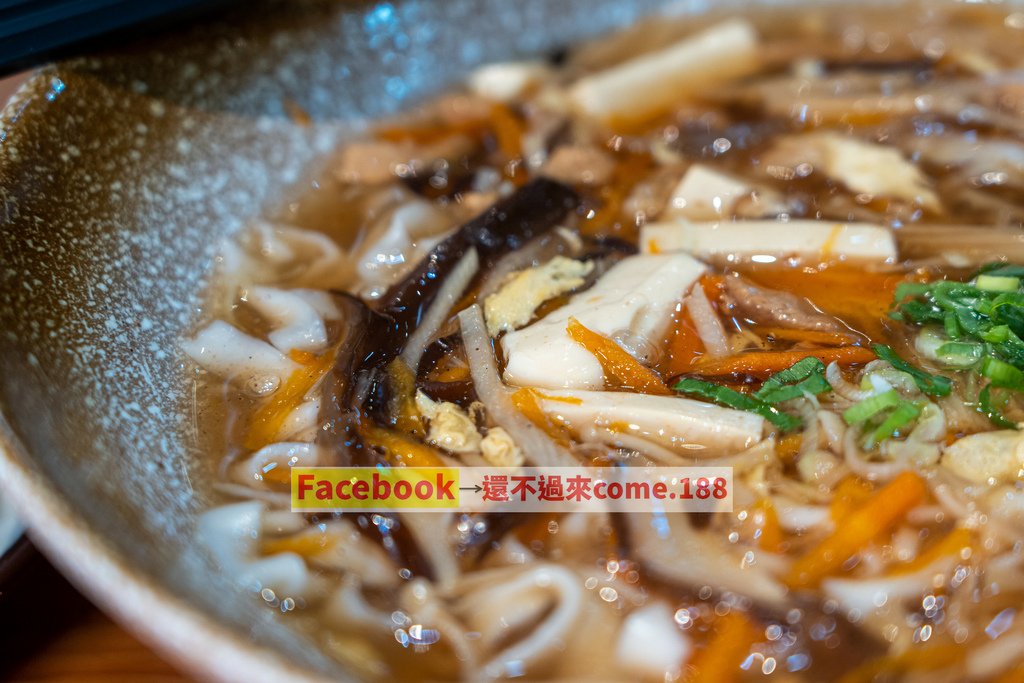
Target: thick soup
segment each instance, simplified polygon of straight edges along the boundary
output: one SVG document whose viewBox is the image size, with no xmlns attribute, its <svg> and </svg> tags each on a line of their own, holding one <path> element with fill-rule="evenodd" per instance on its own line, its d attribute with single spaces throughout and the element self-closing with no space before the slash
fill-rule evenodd
<svg viewBox="0 0 1024 683">
<path fill-rule="evenodd" d="M 203 515 L 198 533 L 219 564 L 328 651 L 370 680 L 443 680 L 523 677 L 536 680 L 1024 681 L 1024 286 L 1024 12 L 1003 5 L 927 4 L 900 9 L 830 8 L 700 21 L 663 17 L 541 60 L 482 66 L 464 85 L 393 120 L 377 123 L 337 153 L 321 178 L 290 204 L 225 245 L 204 321 L 183 347 L 192 359 L 202 438 L 218 467 L 220 504 Z M 288 468 L 295 466 L 722 466 L 734 468 L 732 513 L 291 513 Z"/>
</svg>

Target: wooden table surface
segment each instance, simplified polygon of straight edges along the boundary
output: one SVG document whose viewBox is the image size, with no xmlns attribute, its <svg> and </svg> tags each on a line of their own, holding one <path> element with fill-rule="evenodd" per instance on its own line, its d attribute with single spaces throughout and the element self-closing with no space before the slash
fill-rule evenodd
<svg viewBox="0 0 1024 683">
<path fill-rule="evenodd" d="M 0 678 L 11 682 L 56 683 L 183 683 L 194 680 L 183 675 L 95 608 L 91 608 L 66 629 L 44 644 L 25 661 Z"/>
<path fill-rule="evenodd" d="M 103 614 L 73 587 L 26 538 L 21 538 L 0 557 L 0 681 L 51 683 L 183 683 L 190 680 Z"/>
</svg>

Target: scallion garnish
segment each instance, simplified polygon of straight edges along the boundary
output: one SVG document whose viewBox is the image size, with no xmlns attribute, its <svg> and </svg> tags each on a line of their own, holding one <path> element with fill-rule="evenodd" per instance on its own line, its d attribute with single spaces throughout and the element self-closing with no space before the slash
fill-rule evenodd
<svg viewBox="0 0 1024 683">
<path fill-rule="evenodd" d="M 801 419 L 783 412 L 774 406 L 752 395 L 744 394 L 727 387 L 710 382 L 691 378 L 683 378 L 673 388 L 680 393 L 701 398 L 723 406 L 755 413 L 761 416 L 783 431 L 789 431 L 801 426 Z"/>
<path fill-rule="evenodd" d="M 945 364 L 958 367 L 969 367 L 974 365 L 983 357 L 985 349 L 983 344 L 968 342 L 958 342 L 954 341 L 941 344 L 935 351 L 936 356 Z"/>
<path fill-rule="evenodd" d="M 1013 365 L 992 357 L 986 357 L 982 360 L 979 370 L 980 374 L 990 380 L 992 385 L 998 387 L 1024 391 L 1024 373 Z"/>
<path fill-rule="evenodd" d="M 909 374 L 922 392 L 934 396 L 947 396 L 951 390 L 951 379 L 938 375 L 932 375 L 912 365 L 898 356 L 892 348 L 881 344 L 873 344 L 872 349 L 880 359 L 884 360 L 898 370 Z"/>
<path fill-rule="evenodd" d="M 883 411 L 898 405 L 903 401 L 895 390 L 890 390 L 885 392 L 871 396 L 853 405 L 843 413 L 843 419 L 849 426 L 868 420 Z"/>
<path fill-rule="evenodd" d="M 1012 422 L 1004 417 L 1002 411 L 1006 406 L 1008 402 L 1008 397 L 1005 391 L 994 390 L 1000 394 L 993 397 L 993 385 L 985 385 L 979 394 L 978 401 L 978 410 L 985 415 L 989 419 L 991 423 L 997 427 L 1007 429 L 1016 429 L 1016 425 Z"/>
<path fill-rule="evenodd" d="M 982 274 L 977 277 L 975 283 L 977 288 L 984 291 L 995 292 L 1016 292 L 1020 286 L 1020 281 L 1018 277 L 1005 276 L 986 274 Z"/>
<path fill-rule="evenodd" d="M 790 367 L 775 374 L 768 378 L 754 395 L 759 399 L 770 404 L 778 403 L 809 394 L 816 395 L 831 390 L 831 386 L 825 378 L 825 367 L 823 362 L 815 357 L 807 357 L 797 362 Z"/>
<path fill-rule="evenodd" d="M 875 444 L 896 435 L 900 430 L 918 418 L 923 410 L 918 404 L 904 401 L 900 403 L 872 433 L 865 444 L 868 449 Z"/>
</svg>

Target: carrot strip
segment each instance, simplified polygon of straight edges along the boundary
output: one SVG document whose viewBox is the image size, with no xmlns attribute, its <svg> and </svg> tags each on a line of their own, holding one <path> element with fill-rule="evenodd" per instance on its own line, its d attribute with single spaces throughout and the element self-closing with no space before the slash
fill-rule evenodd
<svg viewBox="0 0 1024 683">
<path fill-rule="evenodd" d="M 958 665 L 963 661 L 967 653 L 967 646 L 953 642 L 947 638 L 936 642 L 914 646 L 899 654 L 893 655 L 885 655 L 872 659 L 849 671 L 839 679 L 837 683 L 870 683 L 876 680 L 879 676 L 896 677 L 906 673 L 932 671 L 949 669 Z"/>
<path fill-rule="evenodd" d="M 409 142 L 422 145 L 437 143 L 459 133 L 473 138 L 480 135 L 487 129 L 487 123 L 484 119 L 473 117 L 458 122 L 446 123 L 435 123 L 419 122 L 405 125 L 377 127 L 374 131 L 376 139 L 392 142 Z"/>
<path fill-rule="evenodd" d="M 837 264 L 821 269 L 809 269 L 775 265 L 744 268 L 742 274 L 758 285 L 773 289 L 786 291 L 805 297 L 824 312 L 842 320 L 851 327 L 874 341 L 884 341 L 886 327 L 890 322 L 888 315 L 895 288 L 907 276 L 898 272 L 875 272 L 851 266 Z"/>
<path fill-rule="evenodd" d="M 244 443 L 247 449 L 255 451 L 275 441 L 279 432 L 288 416 L 304 401 L 306 395 L 334 364 L 336 351 L 332 350 L 320 356 L 313 362 L 294 371 L 285 383 L 270 397 L 269 401 L 259 408 L 254 414 Z"/>
<path fill-rule="evenodd" d="M 932 644 L 916 646 L 897 655 L 886 655 L 869 660 L 845 673 L 837 683 L 871 683 L 881 676 L 893 677 L 910 672 L 935 671 L 941 669 L 948 669 L 960 663 L 966 655 L 965 646 L 950 642 L 941 642 Z"/>
<path fill-rule="evenodd" d="M 779 459 L 785 463 L 789 464 L 793 463 L 801 447 L 803 438 L 802 434 L 798 432 L 783 435 L 778 441 L 776 447 L 776 454 Z"/>
<path fill-rule="evenodd" d="M 893 528 L 909 510 L 919 504 L 926 496 L 927 488 L 922 479 L 913 472 L 904 471 L 846 518 L 840 521 L 835 531 L 793 564 L 787 578 L 787 582 L 791 587 L 804 588 L 815 586 L 824 577 L 832 573 L 876 536 Z"/>
<path fill-rule="evenodd" d="M 759 327 L 754 330 L 762 337 L 771 337 L 777 340 L 836 346 L 849 345 L 854 339 L 852 335 L 841 333 L 816 330 L 792 329 L 773 327 Z"/>
<path fill-rule="evenodd" d="M 610 182 L 601 188 L 599 198 L 602 204 L 578 227 L 586 236 L 594 236 L 611 233 L 627 239 L 636 237 L 637 231 L 636 222 L 623 216 L 623 206 L 633 189 L 648 173 L 653 164 L 653 158 L 647 153 L 642 154 L 629 154 L 619 160 Z"/>
<path fill-rule="evenodd" d="M 593 354 L 598 360 L 604 370 L 606 386 L 610 389 L 616 389 L 649 394 L 670 395 L 671 393 L 657 373 L 640 363 L 612 340 L 587 328 L 575 318 L 571 318 L 567 327 L 567 332 L 571 338 Z"/>
<path fill-rule="evenodd" d="M 686 683 L 727 683 L 735 679 L 740 672 L 740 665 L 749 653 L 750 648 L 761 636 L 759 629 L 744 614 L 733 611 L 719 619 L 714 634 L 706 647 L 697 653 L 687 668 Z"/>
<path fill-rule="evenodd" d="M 318 357 L 315 354 L 297 349 L 292 349 L 288 354 L 290 359 L 302 365 L 309 365 L 315 363 Z"/>
<path fill-rule="evenodd" d="M 995 679 L 994 683 L 1024 683 L 1024 662 L 1006 671 L 997 678 Z"/>
<path fill-rule="evenodd" d="M 688 372 L 705 352 L 704 346 L 687 309 L 681 312 L 676 314 L 674 329 L 669 346 L 668 360 L 664 368 L 666 375 L 671 377 Z"/>
<path fill-rule="evenodd" d="M 760 513 L 763 518 L 759 531 L 758 542 L 760 548 L 768 552 L 781 552 L 784 542 L 784 534 L 775 507 L 769 498 L 762 498 L 753 507 L 754 511 Z"/>
<path fill-rule="evenodd" d="M 841 365 L 864 364 L 876 358 L 875 354 L 869 349 L 857 346 L 779 351 L 762 351 L 748 352 L 719 359 L 703 358 L 694 365 L 692 372 L 702 375 L 713 376 L 740 374 L 761 378 L 766 378 L 772 374 L 779 372 L 808 357 L 816 357 L 826 364 L 836 362 Z"/>
<path fill-rule="evenodd" d="M 491 110 L 491 120 L 492 128 L 499 150 L 506 159 L 510 160 L 520 158 L 522 154 L 522 138 L 525 131 L 525 126 L 519 117 L 507 106 L 500 104 L 495 104 Z"/>
<path fill-rule="evenodd" d="M 370 419 L 363 417 L 358 424 L 358 430 L 361 437 L 370 445 L 384 451 L 389 463 L 393 466 L 426 467 L 444 467 L 446 463 L 436 450 L 397 431 L 385 428 L 373 423 Z"/>
<path fill-rule="evenodd" d="M 536 426 L 557 442 L 566 446 L 570 440 L 567 428 L 562 424 L 552 419 L 541 407 L 538 393 L 534 390 L 529 388 L 522 388 L 515 391 L 511 396 L 514 407 L 518 410 Z"/>
<path fill-rule="evenodd" d="M 964 550 L 971 548 L 971 534 L 966 528 L 957 527 L 910 562 L 896 566 L 890 575 L 900 575 L 912 573 L 925 569 L 937 561 L 947 557 L 961 557 Z"/>
<path fill-rule="evenodd" d="M 830 507 L 830 515 L 832 520 L 837 523 L 847 518 L 855 509 L 859 507 L 871 497 L 873 489 L 869 483 L 855 476 L 851 475 L 843 479 L 835 489 Z"/>
<path fill-rule="evenodd" d="M 419 410 L 416 405 L 415 398 L 416 389 L 414 372 L 400 359 L 396 359 L 388 365 L 387 372 L 389 386 L 392 394 L 391 407 L 395 426 L 398 430 L 414 436 L 422 437 L 425 433 Z"/>
<path fill-rule="evenodd" d="M 335 539 L 324 534 L 307 533 L 281 538 L 264 540 L 261 544 L 261 550 L 263 554 L 270 555 L 285 552 L 292 552 L 304 557 L 316 556 L 330 549 L 335 544 Z"/>
</svg>

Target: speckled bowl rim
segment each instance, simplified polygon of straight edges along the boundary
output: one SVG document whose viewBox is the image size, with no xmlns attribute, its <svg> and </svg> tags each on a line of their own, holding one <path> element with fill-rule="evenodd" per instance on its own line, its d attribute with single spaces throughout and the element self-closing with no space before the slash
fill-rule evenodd
<svg viewBox="0 0 1024 683">
<path fill-rule="evenodd" d="M 199 610 L 191 607 L 122 559 L 104 539 L 75 517 L 70 509 L 29 465 L 26 450 L 12 431 L 5 418 L 0 414 L 0 480 L 24 523 L 32 540 L 69 580 L 114 619 L 181 670 L 206 680 L 267 682 L 287 680 L 302 683 L 321 683 L 339 679 L 319 677 L 286 662 L 282 656 L 247 641 Z"/>
</svg>

